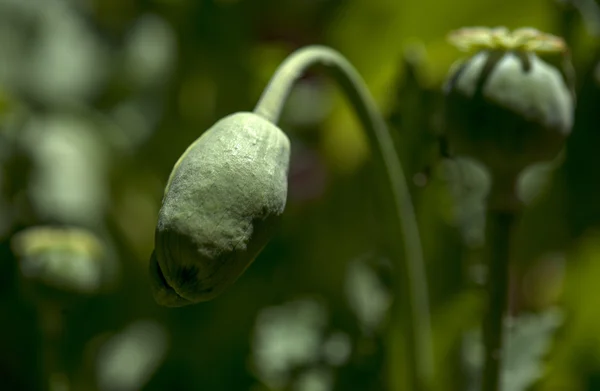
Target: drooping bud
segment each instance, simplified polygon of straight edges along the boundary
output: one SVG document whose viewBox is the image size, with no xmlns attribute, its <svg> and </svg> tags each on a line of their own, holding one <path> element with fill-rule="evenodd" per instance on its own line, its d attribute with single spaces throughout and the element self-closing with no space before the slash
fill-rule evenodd
<svg viewBox="0 0 600 391">
<path fill-rule="evenodd" d="M 155 249 L 149 262 L 154 296 L 158 304 L 175 307 L 213 299 L 239 278 L 267 243 L 286 204 L 290 144 L 286 135 L 276 126 L 261 116 L 251 113 L 236 113 L 217 122 L 190 146 L 175 165 L 166 187 L 155 235 Z"/>
</svg>

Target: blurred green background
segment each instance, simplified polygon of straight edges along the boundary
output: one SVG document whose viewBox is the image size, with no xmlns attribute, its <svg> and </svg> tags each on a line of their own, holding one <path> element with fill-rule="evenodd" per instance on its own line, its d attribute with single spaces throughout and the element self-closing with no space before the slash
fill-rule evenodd
<svg viewBox="0 0 600 391">
<path fill-rule="evenodd" d="M 505 0 L 0 0 L 0 390 L 45 390 L 50 376 L 53 391 L 226 390 L 268 391 L 406 390 L 406 355 L 402 321 L 390 324 L 391 286 L 397 277 L 383 240 L 385 205 L 379 204 L 365 136 L 334 85 L 319 73 L 308 73 L 293 92 L 281 123 L 293 144 L 288 204 L 281 230 L 239 281 L 227 292 L 212 302 L 176 309 L 159 308 L 152 299 L 147 270 L 162 193 L 172 166 L 189 144 L 223 115 L 252 109 L 277 65 L 293 50 L 308 44 L 326 44 L 344 53 L 364 77 L 390 125 L 409 178 L 423 238 L 430 288 L 436 362 L 435 390 L 472 390 L 472 368 L 478 357 L 472 333 L 478 329 L 483 307 L 481 254 L 485 179 L 474 167 L 440 152 L 442 84 L 450 66 L 461 54 L 445 42 L 448 31 L 465 26 L 531 26 L 566 38 L 577 74 L 577 120 L 562 162 L 545 171 L 516 234 L 511 285 L 512 312 L 529 326 L 519 328 L 520 349 L 513 348 L 510 368 L 514 391 L 529 389 L 552 391 L 600 390 L 600 169 L 600 111 L 596 106 L 600 100 L 600 15 L 595 1 Z"/>
</svg>

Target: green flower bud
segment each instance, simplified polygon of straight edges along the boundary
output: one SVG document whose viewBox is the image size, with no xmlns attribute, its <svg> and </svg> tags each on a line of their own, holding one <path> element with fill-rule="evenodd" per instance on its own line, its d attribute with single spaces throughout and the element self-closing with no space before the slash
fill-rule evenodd
<svg viewBox="0 0 600 391">
<path fill-rule="evenodd" d="M 175 165 L 166 187 L 155 235 L 155 248 L 150 261 L 150 270 L 154 297 L 159 304 L 172 307 L 180 306 L 213 299 L 221 293 L 245 271 L 266 244 L 286 204 L 290 144 L 286 135 L 276 126 L 267 120 L 253 113 L 236 113 L 217 122 L 190 146 Z"/>
<path fill-rule="evenodd" d="M 460 30 L 451 35 L 451 40 L 458 46 L 476 54 L 454 66 L 445 87 L 446 98 L 445 121 L 448 140 L 454 153 L 479 160 L 494 174 L 516 174 L 531 164 L 554 159 L 560 151 L 572 127 L 575 100 L 566 49 L 560 38 L 544 34 L 532 29 L 521 29 L 510 33 L 505 29 L 492 29 L 476 28 Z M 555 67 L 553 60 L 558 58 L 560 65 Z"/>
<path fill-rule="evenodd" d="M 21 273 L 25 279 L 31 282 L 39 296 L 45 299 L 69 299 L 73 296 L 97 294 L 110 285 L 112 275 L 110 270 L 109 253 L 105 245 L 96 235 L 82 228 L 66 227 L 39 226 L 29 228 L 18 233 L 11 238 L 11 247 L 19 259 Z"/>
</svg>

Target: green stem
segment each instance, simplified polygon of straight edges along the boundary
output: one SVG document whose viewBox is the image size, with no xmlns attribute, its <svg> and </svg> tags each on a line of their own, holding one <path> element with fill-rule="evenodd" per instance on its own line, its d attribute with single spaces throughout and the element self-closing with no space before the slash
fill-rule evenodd
<svg viewBox="0 0 600 391">
<path fill-rule="evenodd" d="M 43 347 L 45 386 L 44 390 L 51 391 L 68 391 L 69 386 L 65 371 L 62 353 L 63 319 L 62 313 L 59 307 L 50 303 L 45 303 L 40 306 L 39 310 L 43 341 Z"/>
<path fill-rule="evenodd" d="M 503 346 L 504 340 L 504 320 L 508 310 L 509 264 L 510 241 L 512 228 L 516 217 L 515 211 L 508 209 L 490 209 L 488 215 L 488 257 L 489 261 L 487 286 L 488 298 L 488 311 L 483 326 L 483 333 L 485 353 L 482 386 L 482 391 L 501 391 Z"/>
<path fill-rule="evenodd" d="M 284 105 L 296 81 L 310 68 L 316 65 L 324 66 L 340 85 L 356 112 L 360 121 L 365 129 L 371 146 L 379 153 L 374 157 L 379 158 L 386 172 L 389 187 L 394 203 L 394 213 L 398 221 L 404 246 L 396 241 L 394 244 L 399 256 L 404 251 L 404 256 L 400 266 L 407 276 L 405 284 L 401 284 L 396 296 L 400 298 L 405 297 L 408 303 L 408 323 L 409 361 L 412 366 L 413 386 L 411 391 L 422 391 L 430 385 L 433 369 L 430 317 L 426 277 L 421 244 L 416 218 L 405 177 L 389 130 L 364 82 L 358 72 L 341 54 L 330 48 L 321 46 L 310 46 L 294 52 L 280 65 L 260 99 L 254 112 L 277 124 Z"/>
<path fill-rule="evenodd" d="M 571 4 L 578 10 L 581 15 L 583 21 L 588 31 L 592 36 L 596 37 L 600 36 L 600 9 L 597 3 L 593 0 L 571 0 Z"/>
</svg>

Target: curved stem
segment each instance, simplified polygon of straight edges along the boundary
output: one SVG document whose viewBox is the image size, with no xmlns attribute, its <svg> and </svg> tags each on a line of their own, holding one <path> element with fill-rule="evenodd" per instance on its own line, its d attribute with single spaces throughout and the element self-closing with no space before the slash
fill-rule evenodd
<svg viewBox="0 0 600 391">
<path fill-rule="evenodd" d="M 416 218 L 405 177 L 389 130 L 364 82 L 356 70 L 341 54 L 330 48 L 321 46 L 309 46 L 293 53 L 281 64 L 258 102 L 254 112 L 273 122 L 277 123 L 286 100 L 295 83 L 308 68 L 317 65 L 325 66 L 340 85 L 356 112 L 360 121 L 365 129 L 371 146 L 377 151 L 375 157 L 379 159 L 385 169 L 390 192 L 394 201 L 394 212 L 397 219 L 404 246 L 395 241 L 394 248 L 400 258 L 404 252 L 403 262 L 399 265 L 404 271 L 406 275 L 405 289 L 397 292 L 397 298 L 406 297 L 408 302 L 408 337 L 410 356 L 408 360 L 413 367 L 411 373 L 413 377 L 413 391 L 421 391 L 430 385 L 433 367 L 430 318 L 426 277 L 421 244 Z"/>
</svg>

